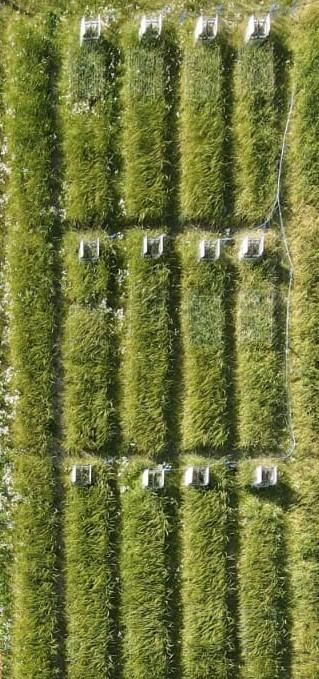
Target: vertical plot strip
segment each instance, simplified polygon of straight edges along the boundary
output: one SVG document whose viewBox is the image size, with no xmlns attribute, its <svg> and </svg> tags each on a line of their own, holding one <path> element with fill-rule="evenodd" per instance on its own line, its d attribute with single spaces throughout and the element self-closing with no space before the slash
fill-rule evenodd
<svg viewBox="0 0 319 679">
<path fill-rule="evenodd" d="M 10 49 L 7 56 L 6 102 L 7 110 L 8 159 L 10 169 L 8 247 L 9 279 L 11 297 L 10 320 L 10 349 L 15 378 L 13 387 L 20 393 L 14 425 L 14 442 L 17 447 L 42 455 L 47 454 L 53 431 L 54 411 L 53 407 L 54 379 L 53 357 L 55 324 L 54 314 L 55 280 L 54 270 L 55 262 L 54 240 L 58 233 L 57 213 L 58 168 L 57 160 L 56 95 L 55 80 L 57 59 L 52 37 L 52 18 L 39 24 L 21 17 L 15 21 L 10 32 Z"/>
<path fill-rule="evenodd" d="M 189 463 L 193 465 L 192 469 L 209 470 L 209 478 L 207 487 L 194 484 L 184 488 L 182 508 L 182 595 L 183 611 L 182 656 L 183 676 L 187 679 L 200 679 L 211 676 L 217 679 L 227 679 L 229 675 L 233 645 L 231 629 L 231 615 L 228 605 L 230 582 L 228 567 L 228 552 L 230 517 L 229 487 L 225 470 L 221 465 L 209 465 L 205 458 L 189 458 Z"/>
<path fill-rule="evenodd" d="M 171 211 L 175 188 L 172 178 L 176 170 L 173 115 L 175 98 L 174 87 L 176 65 L 175 42 L 173 33 L 165 27 L 161 36 L 156 36 L 151 32 L 139 40 L 137 25 L 126 32 L 124 39 L 124 65 L 123 104 L 124 108 L 123 129 L 123 152 L 125 163 L 124 188 L 125 206 L 128 218 L 143 221 L 160 222 L 166 219 Z"/>
<path fill-rule="evenodd" d="M 118 131 L 118 94 L 117 89 L 120 54 L 114 31 L 105 27 L 97 40 L 86 39 L 80 44 L 80 23 L 78 19 L 66 22 L 65 29 L 68 34 L 64 56 L 61 88 L 62 100 L 62 119 L 64 131 L 65 177 L 65 192 L 66 216 L 74 224 L 84 228 L 95 226 L 107 226 L 110 219 L 114 219 L 118 208 L 117 183 L 119 168 Z"/>
<path fill-rule="evenodd" d="M 142 478 L 143 462 L 134 463 L 123 473 L 122 514 L 122 545 L 121 558 L 122 598 L 122 617 L 124 638 L 123 645 L 123 656 L 124 660 L 123 675 L 124 679 L 166 679 L 176 676 L 174 672 L 174 627 L 177 623 L 176 615 L 172 626 L 172 604 L 174 596 L 174 570 L 171 565 L 172 557 L 170 550 L 175 549 L 171 543 L 174 529 L 174 519 L 176 512 L 176 494 L 169 489 L 165 479 L 165 487 L 157 490 L 142 487 Z M 150 465 L 145 461 L 145 469 Z"/>
<path fill-rule="evenodd" d="M 227 109 L 226 62 L 225 48 L 218 37 L 212 43 L 199 41 L 196 45 L 189 38 L 185 51 L 181 77 L 181 209 L 183 220 L 219 227 L 225 215 L 227 171 L 226 144 L 227 128 L 226 113 Z"/>
<path fill-rule="evenodd" d="M 24 679 L 29 676 L 38 679 L 51 679 L 60 676 L 59 668 L 62 660 L 59 651 L 57 627 L 58 623 L 56 538 L 57 530 L 57 517 L 55 507 L 54 472 L 50 462 L 39 459 L 38 455 L 27 454 L 16 461 L 14 476 L 14 487 L 19 499 L 15 507 L 13 539 L 14 555 L 12 578 L 13 602 L 13 618 L 12 641 L 13 654 L 12 675 L 13 679 Z"/>
<path fill-rule="evenodd" d="M 146 235 L 140 230 L 134 230 L 127 237 L 125 244 L 128 255 L 126 334 L 124 348 L 123 378 L 124 387 L 123 422 L 126 442 L 139 452 L 151 454 L 155 457 L 165 451 L 169 442 L 174 438 L 173 424 L 176 415 L 172 401 L 172 364 L 174 352 L 173 322 L 171 314 L 172 298 L 172 265 L 170 253 L 171 244 L 168 240 L 163 242 L 163 253 L 157 257 L 157 253 L 143 255 L 144 245 L 152 250 L 153 244 L 156 249 L 159 245 L 158 235 L 153 233 Z"/>
<path fill-rule="evenodd" d="M 277 64 L 278 58 L 276 48 L 273 42 L 262 42 L 257 41 L 247 44 L 241 49 L 235 69 L 235 99 L 234 120 L 235 142 L 236 186 L 236 214 L 240 220 L 248 220 L 254 222 L 263 221 L 268 215 L 276 196 L 277 162 L 280 153 L 279 138 Z"/>
<path fill-rule="evenodd" d="M 241 468 L 240 477 L 241 491 L 239 508 L 240 518 L 240 532 L 239 536 L 241 548 L 239 566 L 240 606 L 240 637 L 242 649 L 242 679 L 285 679 L 289 676 L 290 653 L 289 638 L 287 563 L 286 527 L 284 507 L 285 493 L 284 484 L 280 482 L 280 490 L 275 487 L 259 488 L 252 487 L 255 470 L 252 463 L 248 463 Z"/>
<path fill-rule="evenodd" d="M 183 415 L 183 445 L 186 450 L 202 449 L 223 449 L 229 440 L 230 430 L 229 395 L 230 369 L 231 360 L 230 351 L 230 323 L 227 317 L 230 306 L 231 284 L 232 284 L 229 263 L 223 253 L 215 260 L 218 240 L 208 240 L 212 237 L 199 232 L 197 236 L 190 234 L 181 242 L 182 256 L 182 294 L 181 321 L 184 362 L 184 379 L 185 385 Z"/>
<path fill-rule="evenodd" d="M 118 581 L 116 549 L 116 525 L 118 518 L 118 505 L 115 484 L 115 475 L 110 465 L 95 458 L 88 458 L 78 464 L 75 460 L 73 465 L 68 465 L 66 472 L 72 471 L 73 484 L 69 473 L 66 482 L 66 491 L 64 513 L 66 589 L 67 649 L 67 679 L 107 679 L 118 677 L 118 659 L 115 653 L 115 640 L 117 633 L 115 625 Z M 90 466 L 90 480 L 85 474 Z"/>
<path fill-rule="evenodd" d="M 280 271 L 274 238 L 268 236 L 265 242 L 264 259 L 255 262 L 242 260 L 240 266 L 240 273 L 237 306 L 237 383 L 239 404 L 238 409 L 239 444 L 241 449 L 247 452 L 262 451 L 266 454 L 278 452 L 284 436 L 286 407 L 285 403 L 283 313 L 280 286 Z"/>
<path fill-rule="evenodd" d="M 116 299 L 116 277 L 115 246 L 107 237 L 96 232 L 76 233 L 72 232 L 67 235 L 64 242 L 65 269 L 64 288 L 66 303 L 66 311 L 64 328 L 63 353 L 65 378 L 64 397 L 65 442 L 68 453 L 79 455 L 83 452 L 106 454 L 118 433 L 117 414 L 117 390 L 116 375 L 118 364 L 118 349 L 116 337 L 116 320 L 114 306 Z"/>
</svg>

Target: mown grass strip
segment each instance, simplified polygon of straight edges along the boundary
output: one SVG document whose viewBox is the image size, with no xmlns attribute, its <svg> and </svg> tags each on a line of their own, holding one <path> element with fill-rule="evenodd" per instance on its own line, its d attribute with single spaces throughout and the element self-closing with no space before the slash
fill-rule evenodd
<svg viewBox="0 0 319 679">
<path fill-rule="evenodd" d="M 290 671 L 290 643 L 289 639 L 290 627 L 288 603 L 289 597 L 287 566 L 287 538 L 285 505 L 289 499 L 289 489 L 286 484 L 284 468 L 280 466 L 280 486 L 266 489 L 253 489 L 251 485 L 257 461 L 242 464 L 240 469 L 239 484 L 240 489 L 239 508 L 239 538 L 241 547 L 239 561 L 240 625 L 240 637 L 242 652 L 241 679 L 286 679 Z"/>
<path fill-rule="evenodd" d="M 122 591 L 123 657 L 123 679 L 148 679 L 151 675 L 155 679 L 164 679 L 179 676 L 176 672 L 177 656 L 174 641 L 178 620 L 174 607 L 175 587 L 178 576 L 177 567 L 177 547 L 175 541 L 177 506 L 176 492 L 173 481 L 166 480 L 166 488 L 156 492 L 142 488 L 142 469 L 151 465 L 148 460 L 134 460 L 122 473 L 122 528 L 121 569 Z"/>
<path fill-rule="evenodd" d="M 265 239 L 265 252 L 262 260 L 255 262 L 241 261 L 239 267 L 239 283 L 237 307 L 237 323 L 236 327 L 237 345 L 238 428 L 239 446 L 244 453 L 252 453 L 261 452 L 265 454 L 278 453 L 284 439 L 286 406 L 285 401 L 284 356 L 284 338 L 283 334 L 284 318 L 284 301 L 282 297 L 282 275 L 280 271 L 276 236 L 269 234 Z"/>
<path fill-rule="evenodd" d="M 172 308 L 172 268 L 171 243 L 167 242 L 163 256 L 156 258 L 141 255 L 144 232 L 137 229 L 128 233 L 125 242 L 128 266 L 127 289 L 126 330 L 124 342 L 123 375 L 124 398 L 123 405 L 123 421 L 125 441 L 132 451 L 156 457 L 166 452 L 169 443 L 173 444 L 176 436 L 175 423 L 176 414 L 173 401 L 173 374 L 174 344 Z M 148 233 L 151 237 L 155 232 Z"/>
<path fill-rule="evenodd" d="M 93 481 L 92 486 L 82 487 L 72 485 L 69 473 L 72 465 L 68 463 L 65 471 L 67 475 L 65 480 L 66 488 L 64 504 L 66 609 L 67 629 L 67 656 L 66 663 L 68 679 L 91 679 L 99 677 L 106 679 L 118 677 L 118 661 L 115 651 L 115 641 L 117 637 L 115 607 L 118 596 L 117 555 L 118 505 L 114 471 L 111 466 L 100 459 L 87 457 L 84 462 L 92 465 Z M 73 458 L 70 462 L 77 463 L 78 459 Z"/>
<path fill-rule="evenodd" d="M 12 675 L 13 679 L 24 679 L 31 676 L 35 679 L 51 679 L 58 676 L 60 662 L 57 635 L 57 595 L 56 524 L 57 518 L 55 507 L 54 472 L 50 461 L 39 458 L 38 454 L 17 457 L 15 464 L 14 477 L 14 488 L 17 495 L 14 513 L 14 529 L 13 533 L 14 557 L 12 582 L 14 603 L 13 612 L 12 646 L 13 650 Z"/>
<path fill-rule="evenodd" d="M 230 347 L 231 342 L 230 331 L 229 309 L 232 296 L 233 279 L 229 260 L 224 249 L 220 259 L 216 261 L 198 261 L 199 240 L 213 238 L 213 234 L 199 232 L 187 235 L 180 241 L 182 267 L 181 284 L 181 325 L 184 362 L 184 398 L 182 428 L 183 447 L 188 450 L 211 449 L 223 450 L 229 441 L 230 437 L 230 369 L 232 361 Z"/>
<path fill-rule="evenodd" d="M 61 87 L 62 117 L 64 133 L 65 175 L 65 194 L 66 216 L 75 225 L 85 228 L 107 226 L 110 220 L 114 220 L 118 212 L 117 186 L 119 173 L 119 154 L 117 145 L 118 131 L 118 92 L 117 79 L 120 56 L 115 30 L 110 28 L 103 30 L 99 39 L 80 43 L 80 21 L 78 17 L 66 21 L 63 39 L 63 66 Z"/>
<path fill-rule="evenodd" d="M 229 531 L 231 519 L 230 484 L 223 463 L 211 464 L 206 458 L 189 457 L 186 463 L 210 467 L 210 486 L 206 488 L 198 488 L 184 487 L 182 501 L 182 584 L 181 593 L 183 609 L 182 658 L 183 676 L 187 679 L 201 679 L 205 677 L 213 676 L 217 679 L 227 679 L 230 675 L 234 645 L 232 634 L 232 617 L 228 604 L 229 592 L 231 585 L 228 564 L 228 546 L 230 539 Z"/>
<path fill-rule="evenodd" d="M 10 47 L 7 52 L 7 72 L 5 96 L 6 106 L 6 125 L 8 140 L 8 162 L 10 168 L 8 246 L 9 280 L 11 297 L 10 316 L 10 353 L 15 376 L 14 387 L 19 394 L 14 427 L 14 444 L 18 448 L 46 456 L 54 430 L 53 398 L 54 386 L 53 350 L 54 346 L 55 253 L 54 242 L 58 232 L 57 211 L 58 172 L 57 161 L 56 93 L 55 81 L 57 68 L 57 58 L 53 40 L 55 21 L 51 18 L 37 22 L 20 17 L 12 22 L 9 35 Z"/>
<path fill-rule="evenodd" d="M 124 186 L 125 209 L 129 220 L 141 221 L 148 225 L 170 219 L 174 211 L 176 162 L 175 115 L 177 53 L 174 30 L 165 24 L 161 36 L 157 38 L 149 34 L 138 40 L 138 24 L 129 25 L 123 36 L 124 62 L 123 97 L 123 128 Z"/>
<path fill-rule="evenodd" d="M 228 180 L 226 147 L 227 143 L 227 61 L 225 45 L 219 36 L 213 43 L 200 41 L 194 45 L 193 32 L 186 40 L 181 77 L 181 185 L 180 194 L 182 219 L 219 229 L 224 219 L 229 196 L 227 197 Z"/>
<path fill-rule="evenodd" d="M 82 452 L 105 454 L 112 449 L 112 443 L 118 434 L 117 407 L 118 394 L 116 373 L 118 366 L 118 345 L 116 335 L 116 319 L 114 305 L 116 301 L 115 275 L 116 269 L 115 248 L 113 242 L 104 235 L 97 232 L 76 233 L 71 231 L 64 240 L 64 269 L 65 319 L 62 351 L 64 366 L 64 399 L 65 445 L 69 453 L 78 455 Z M 100 247 L 100 257 L 95 261 L 80 261 L 78 254 L 80 243 L 83 238 L 92 241 L 99 239 Z"/>
<path fill-rule="evenodd" d="M 235 175 L 236 191 L 235 211 L 238 219 L 257 223 L 264 220 L 268 215 L 276 196 L 277 162 L 280 151 L 280 91 L 279 72 L 282 72 L 283 62 L 281 51 L 276 41 L 272 39 L 264 42 L 255 41 L 240 47 L 234 78 L 235 95 L 234 116 L 235 145 L 234 150 L 236 171 Z"/>
</svg>

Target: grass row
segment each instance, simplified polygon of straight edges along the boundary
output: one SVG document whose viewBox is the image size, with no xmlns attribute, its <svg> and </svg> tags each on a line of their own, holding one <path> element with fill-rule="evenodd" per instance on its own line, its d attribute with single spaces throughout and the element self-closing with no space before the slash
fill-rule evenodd
<svg viewBox="0 0 319 679">
<path fill-rule="evenodd" d="M 178 625 L 178 613 L 175 607 L 177 579 L 178 581 L 176 532 L 177 520 L 177 498 L 174 480 L 168 480 L 164 489 L 158 493 L 143 488 L 141 482 L 142 469 L 150 464 L 147 460 L 137 460 L 122 470 L 121 480 L 122 486 L 122 530 L 120 564 L 121 568 L 122 596 L 121 618 L 123 629 L 123 679 L 149 679 L 150 675 L 156 679 L 171 679 L 178 676 L 178 653 L 175 642 Z"/>
<path fill-rule="evenodd" d="M 14 426 L 14 440 L 16 448 L 46 456 L 50 447 L 55 426 L 53 405 L 54 375 L 53 359 L 54 355 L 55 246 L 57 227 L 57 193 L 58 189 L 55 79 L 57 67 L 56 51 L 52 42 L 53 21 L 38 24 L 22 18 L 12 22 L 9 38 L 12 49 L 7 51 L 7 75 L 5 96 L 6 110 L 6 127 L 8 142 L 8 160 L 10 172 L 8 218 L 8 254 L 10 297 L 10 354 L 15 376 L 14 387 L 19 395 Z"/>
<path fill-rule="evenodd" d="M 227 51 L 221 39 L 208 43 L 198 42 L 195 46 L 193 34 L 188 37 L 184 49 L 181 76 L 181 123 L 180 132 L 181 154 L 181 184 L 180 191 L 181 215 L 183 220 L 203 224 L 220 229 L 224 222 L 229 196 L 229 188 L 227 160 L 228 77 L 229 72 Z"/>
<path fill-rule="evenodd" d="M 14 476 L 13 483 L 15 502 L 13 522 L 12 613 L 12 679 L 29 676 L 40 679 L 51 679 L 62 674 L 62 662 L 59 644 L 59 612 L 58 595 L 56 477 L 51 459 L 57 424 L 55 409 L 55 345 L 56 323 L 54 310 L 56 283 L 56 250 L 58 235 L 58 194 L 59 190 L 56 80 L 58 64 L 55 42 L 55 19 L 51 16 L 34 21 L 28 18 L 12 19 L 8 33 L 10 49 L 6 50 L 6 81 L 5 85 L 6 127 L 10 176 L 8 191 L 8 263 L 10 331 L 9 338 L 10 358 L 13 371 L 13 393 L 18 396 L 12 430 Z"/>
<path fill-rule="evenodd" d="M 125 244 L 128 266 L 127 287 L 126 328 L 123 351 L 123 425 L 125 444 L 131 452 L 138 452 L 156 458 L 166 453 L 170 445 L 170 456 L 177 438 L 176 425 L 177 415 L 174 400 L 174 387 L 173 374 L 175 347 L 173 308 L 173 260 L 172 245 L 169 241 L 165 247 L 166 251 L 160 258 L 143 257 L 141 253 L 145 232 L 136 228 L 128 234 Z"/>
<path fill-rule="evenodd" d="M 212 238 L 205 233 L 185 234 L 185 240 L 181 241 L 181 327 L 184 361 L 183 359 L 184 392 L 182 422 L 182 440 L 184 449 L 193 451 L 202 449 L 211 450 L 223 450 L 229 445 L 231 432 L 230 399 L 231 365 L 233 361 L 231 348 L 231 299 L 235 282 L 229 258 L 224 253 L 218 262 L 206 261 L 198 262 L 198 248 L 201 237 Z"/>
<path fill-rule="evenodd" d="M 118 127 L 118 106 L 117 77 L 120 57 L 114 31 L 103 32 L 98 41 L 85 41 L 80 46 L 79 33 L 79 17 L 65 23 L 65 32 L 61 37 L 63 48 L 63 66 L 61 87 L 62 119 L 64 136 L 66 217 L 73 224 L 84 228 L 108 226 L 109 220 L 115 220 L 118 209 L 117 182 L 119 167 L 119 160 L 117 147 Z"/>
<path fill-rule="evenodd" d="M 79 487 L 72 485 L 68 473 L 66 480 L 64 507 L 65 581 L 66 588 L 65 599 L 67 630 L 66 676 L 70 679 L 118 677 L 118 669 L 115 650 L 118 634 L 116 624 L 118 599 L 117 554 L 117 537 L 119 512 L 114 470 L 111 466 L 100 459 L 87 457 L 84 462 L 93 464 L 93 485 L 88 487 Z M 65 471 L 70 472 L 70 464 Z"/>
<path fill-rule="evenodd" d="M 234 72 L 234 148 L 236 192 L 235 201 L 235 212 L 239 220 L 254 223 L 264 222 L 269 213 L 276 196 L 277 168 L 280 151 L 280 114 L 282 103 L 282 82 L 284 78 L 285 54 L 275 37 L 269 41 L 248 43 L 240 49 Z"/>
<path fill-rule="evenodd" d="M 116 266 L 114 242 L 98 231 L 79 233 L 73 231 L 67 234 L 64 240 L 64 279 L 63 283 L 66 309 L 63 335 L 62 352 L 64 371 L 64 400 L 65 448 L 68 453 L 78 455 L 84 452 L 103 455 L 114 454 L 114 443 L 118 435 L 117 410 L 117 395 L 116 377 L 118 365 L 118 351 L 116 335 L 116 318 L 115 314 L 116 294 L 115 282 Z M 80 261 L 78 254 L 80 242 L 83 238 L 93 241 L 99 238 L 100 246 L 100 257 L 95 261 Z"/>
<path fill-rule="evenodd" d="M 276 238 L 273 233 L 265 238 L 265 255 L 263 261 L 253 264 L 242 260 L 239 269 L 236 333 L 237 341 L 237 364 L 236 379 L 238 403 L 238 430 L 239 446 L 244 453 L 278 454 L 280 446 L 284 444 L 285 436 L 286 399 L 284 373 L 284 340 L 283 333 L 285 304 L 282 295 L 282 274 Z"/>
<path fill-rule="evenodd" d="M 182 666 L 184 679 L 201 679 L 205 677 L 213 676 L 217 679 L 225 679 L 232 675 L 234 654 L 233 619 L 230 605 L 230 593 L 232 586 L 230 574 L 229 545 L 231 538 L 232 509 L 230 496 L 232 484 L 222 463 L 210 465 L 210 488 L 206 489 L 184 488 L 181 512 L 182 528 L 182 575 L 181 596 L 183 604 L 183 627 L 181 635 L 182 645 Z M 192 456 L 187 459 L 188 464 L 209 465 L 209 460 Z"/>
<path fill-rule="evenodd" d="M 284 475 L 284 465 L 280 467 L 279 485 L 275 488 L 256 490 L 250 487 L 254 472 L 254 464 L 249 462 L 241 466 L 239 474 L 240 491 L 239 500 L 239 532 L 240 548 L 238 568 L 240 616 L 239 625 L 242 658 L 241 678 L 246 679 L 283 679 L 290 675 L 290 639 L 288 561 L 287 524 L 285 509 L 289 500 L 289 494 Z"/>
<path fill-rule="evenodd" d="M 176 165 L 175 98 L 176 75 L 178 64 L 174 30 L 166 24 L 160 36 L 148 35 L 139 40 L 137 23 L 124 32 L 123 43 L 125 63 L 123 82 L 123 141 L 124 175 L 123 183 L 125 207 L 125 211 L 129 220 L 142 222 L 148 225 L 162 223 L 172 218 L 175 200 Z"/>
</svg>

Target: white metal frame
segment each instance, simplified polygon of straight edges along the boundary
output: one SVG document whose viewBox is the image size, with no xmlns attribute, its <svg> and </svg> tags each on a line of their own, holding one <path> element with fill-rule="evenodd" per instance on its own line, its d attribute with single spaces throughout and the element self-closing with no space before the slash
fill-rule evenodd
<svg viewBox="0 0 319 679">
<path fill-rule="evenodd" d="M 208 466 L 190 466 L 185 470 L 184 479 L 184 486 L 190 486 L 198 488 L 202 487 L 206 487 L 209 485 L 210 477 L 210 471 Z"/>
<path fill-rule="evenodd" d="M 78 252 L 79 260 L 82 261 L 94 261 L 99 258 L 100 254 L 100 239 L 98 238 L 95 240 L 89 240 L 81 239 Z M 95 250 L 95 254 L 92 254 L 91 250 Z"/>
<path fill-rule="evenodd" d="M 200 15 L 197 19 L 194 33 L 195 41 L 201 40 L 204 41 L 212 41 L 217 37 L 219 29 L 219 19 L 217 14 L 214 18 L 213 16 L 208 16 Z"/>
<path fill-rule="evenodd" d="M 101 35 L 102 28 L 102 24 L 101 15 L 99 14 L 96 18 L 92 19 L 88 19 L 84 16 L 82 16 L 80 26 L 80 44 L 82 45 L 84 41 L 94 41 L 99 39 Z"/>
<path fill-rule="evenodd" d="M 149 32 L 155 33 L 158 37 L 161 35 L 163 24 L 163 18 L 161 13 L 156 14 L 144 14 L 141 19 L 140 23 L 139 32 L 139 39 L 140 39 Z"/>
<path fill-rule="evenodd" d="M 92 464 L 76 464 L 72 466 L 71 475 L 71 480 L 73 485 L 84 486 L 88 486 L 92 485 L 93 478 L 92 471 Z M 88 474 L 86 482 L 81 477 L 81 473 L 85 470 Z"/>
<path fill-rule="evenodd" d="M 210 240 L 206 240 L 204 239 L 199 241 L 198 252 L 198 257 L 199 261 L 215 261 L 219 259 L 221 254 L 222 239 Z"/>
<path fill-rule="evenodd" d="M 255 477 L 253 485 L 257 488 L 264 488 L 271 487 L 277 485 L 278 477 L 278 470 L 276 465 L 271 465 L 267 466 L 263 465 L 257 465 L 255 472 Z"/>
<path fill-rule="evenodd" d="M 160 236 L 154 237 L 144 236 L 143 238 L 142 255 L 154 258 L 160 257 L 164 253 L 166 238 L 166 234 L 161 234 Z M 154 251 L 157 247 L 157 251 L 155 253 Z"/>
<path fill-rule="evenodd" d="M 271 18 L 269 14 L 259 17 L 253 14 L 249 17 L 247 26 L 245 34 L 245 42 L 265 40 L 269 36 L 271 27 Z"/>
<path fill-rule="evenodd" d="M 158 467 L 154 468 L 147 468 L 143 471 L 142 478 L 142 487 L 152 490 L 158 490 L 163 488 L 165 484 L 165 471 L 164 467 Z"/>
<path fill-rule="evenodd" d="M 239 259 L 243 259 L 245 260 L 252 261 L 257 260 L 261 258 L 264 252 L 264 236 L 257 238 L 250 237 L 246 236 L 243 240 L 240 247 L 239 255 Z M 258 246 L 258 250 L 257 253 L 250 252 L 251 247 L 255 248 L 255 246 Z"/>
</svg>

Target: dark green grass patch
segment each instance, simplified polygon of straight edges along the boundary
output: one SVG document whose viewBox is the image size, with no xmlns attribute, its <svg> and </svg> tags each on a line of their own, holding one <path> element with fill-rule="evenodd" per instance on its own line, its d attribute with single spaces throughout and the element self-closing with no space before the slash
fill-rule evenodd
<svg viewBox="0 0 319 679">
<path fill-rule="evenodd" d="M 190 220 L 219 229 L 225 216 L 227 199 L 227 159 L 226 155 L 227 121 L 227 63 L 225 46 L 218 40 L 206 44 L 201 41 L 194 45 L 193 33 L 188 39 L 185 48 L 181 79 L 181 210 L 183 220 Z"/>
<path fill-rule="evenodd" d="M 66 216 L 71 222 L 84 228 L 95 226 L 107 226 L 109 220 L 114 218 L 118 211 L 117 183 L 119 172 L 119 154 L 117 145 L 118 131 L 118 92 L 117 79 L 120 56 L 114 30 L 103 31 L 101 37 L 96 41 L 85 41 L 80 46 L 80 19 L 76 19 L 66 23 L 65 29 L 68 35 L 65 42 L 61 92 L 62 116 L 64 135 Z"/>
<path fill-rule="evenodd" d="M 265 240 L 265 251 L 263 259 L 254 263 L 242 260 L 239 269 L 239 282 L 236 331 L 237 339 L 237 373 L 239 446 L 246 453 L 258 451 L 268 454 L 278 452 L 284 436 L 286 415 L 284 369 L 284 345 L 283 328 L 284 320 L 282 292 L 282 280 L 275 237 L 268 235 Z"/>
<path fill-rule="evenodd" d="M 64 328 L 63 351 L 65 381 L 64 390 L 65 445 L 69 452 L 78 454 L 83 451 L 105 453 L 118 433 L 116 404 L 118 400 L 116 374 L 118 366 L 118 344 L 116 336 L 116 319 L 114 305 L 116 301 L 115 276 L 116 270 L 115 249 L 112 241 L 96 232 L 88 232 L 89 240 L 100 239 L 100 257 L 95 261 L 80 261 L 78 255 L 79 244 L 84 235 L 73 233 L 67 235 L 64 242 L 65 277 L 64 285 L 67 304 Z"/>
<path fill-rule="evenodd" d="M 286 486 L 284 467 L 279 468 L 280 479 L 278 487 L 257 490 L 250 487 L 257 461 L 241 465 L 239 479 L 240 489 L 239 512 L 240 523 L 239 532 L 240 546 L 239 571 L 240 609 L 240 637 L 242 652 L 242 667 L 241 676 L 246 679 L 288 679 L 290 668 L 290 655 L 289 632 L 287 550 L 287 530 L 285 510 L 285 503 L 289 496 L 289 491 Z M 261 459 L 257 464 L 263 464 Z"/>
<path fill-rule="evenodd" d="M 52 679 L 59 676 L 59 651 L 57 637 L 57 566 L 55 553 L 56 547 L 56 513 L 54 503 L 54 473 L 50 462 L 39 459 L 38 455 L 20 456 L 15 463 L 14 480 L 14 489 L 17 496 L 14 518 L 13 534 L 14 554 L 12 585 L 13 590 L 12 669 L 12 679 L 24 679 L 31 676 L 35 679 Z"/>
<path fill-rule="evenodd" d="M 200 239 L 213 237 L 201 232 L 196 234 L 187 234 L 180 244 L 182 253 L 181 312 L 181 324 L 184 361 L 184 398 L 182 432 L 184 449 L 191 450 L 204 448 L 209 449 L 223 449 L 229 441 L 230 431 L 229 392 L 231 365 L 229 326 L 229 309 L 233 283 L 231 274 L 230 265 L 224 250 L 219 261 L 198 261 L 198 248 Z"/>
<path fill-rule="evenodd" d="M 311 458 L 311 453 L 309 450 L 309 462 L 295 463 L 291 469 L 291 477 L 296 499 L 290 519 L 290 539 L 291 558 L 290 567 L 292 586 L 292 601 L 291 614 L 293 622 L 292 629 L 292 675 L 311 679 L 315 679 L 318 669 L 319 658 L 318 637 L 319 603 L 319 539 L 318 510 L 319 504 L 318 485 L 317 481 L 318 475 L 317 463 Z"/>
<path fill-rule="evenodd" d="M 125 162 L 124 185 L 125 208 L 128 218 L 143 221 L 147 226 L 151 222 L 160 222 L 172 217 L 174 206 L 176 163 L 175 114 L 177 53 L 174 32 L 170 27 L 165 27 L 160 38 L 148 36 L 139 41 L 138 36 L 138 24 L 125 31 L 123 44 L 125 66 L 123 88 L 123 154 Z"/>
<path fill-rule="evenodd" d="M 122 542 L 121 561 L 123 645 L 123 679 L 166 679 L 176 677 L 175 665 L 174 640 L 177 622 L 176 610 L 173 614 L 175 582 L 178 577 L 177 564 L 171 562 L 177 557 L 175 539 L 177 504 L 173 481 L 167 480 L 167 487 L 156 492 L 142 488 L 142 469 L 151 465 L 146 459 L 132 462 L 122 473 Z"/>
<path fill-rule="evenodd" d="M 80 463 L 92 464 L 93 476 L 93 485 L 86 487 L 72 486 L 69 476 L 66 480 L 66 493 L 64 502 L 65 560 L 67 639 L 67 678 L 72 679 L 90 679 L 118 677 L 118 667 L 115 652 L 115 641 L 117 634 L 115 623 L 115 611 L 118 583 L 115 532 L 119 529 L 118 518 L 118 506 L 114 471 L 110 465 L 96 458 L 87 458 Z M 66 471 L 70 471 L 72 464 L 68 464 Z M 73 458 L 72 463 L 79 462 Z"/>
<path fill-rule="evenodd" d="M 232 619 L 228 604 L 229 592 L 231 586 L 228 567 L 228 546 L 231 537 L 229 533 L 231 511 L 229 494 L 230 484 L 223 463 L 211 464 L 204 458 L 188 457 L 187 464 L 210 466 L 210 488 L 184 488 L 182 506 L 182 587 L 181 591 L 183 611 L 182 652 L 182 663 L 185 679 L 200 679 L 211 676 L 217 679 L 225 679 L 230 676 L 231 658 L 233 652 Z"/>
<path fill-rule="evenodd" d="M 294 216 L 291 222 L 291 244 L 295 267 L 294 288 L 292 302 L 292 337 L 291 386 L 293 402 L 293 410 L 298 444 L 299 454 L 308 456 L 310 450 L 312 455 L 317 456 L 319 399 L 318 388 L 319 352 L 318 343 L 319 324 L 318 307 L 319 298 L 318 283 L 319 235 L 317 210 L 311 207 L 303 206 Z"/>
<path fill-rule="evenodd" d="M 248 43 L 240 49 L 238 61 L 235 68 L 235 102 L 234 115 L 236 182 L 236 214 L 239 219 L 257 223 L 264 220 L 268 215 L 276 196 L 277 164 L 280 152 L 280 94 L 279 71 L 282 79 L 283 59 L 278 44 L 272 41 Z"/>
<path fill-rule="evenodd" d="M 316 6 L 303 11 L 300 16 L 293 35 L 295 56 L 293 79 L 295 91 L 295 99 L 292 132 L 292 149 L 293 155 L 291 168 L 293 181 L 291 183 L 292 196 L 297 207 L 301 200 L 316 207 L 318 206 L 319 194 L 319 128 L 318 103 L 319 71 L 318 67 L 319 61 L 318 47 L 319 37 L 319 13 Z"/>
<path fill-rule="evenodd" d="M 144 232 L 140 230 L 134 230 L 128 234 L 125 243 L 128 259 L 126 326 L 126 333 L 124 341 L 123 372 L 124 393 L 123 412 L 124 435 L 126 443 L 137 451 L 155 457 L 164 453 L 176 437 L 175 422 L 176 413 L 173 398 L 173 370 L 174 347 L 173 321 L 171 313 L 172 299 L 172 263 L 170 253 L 171 244 L 167 242 L 167 254 L 155 259 L 141 255 Z"/>
</svg>

